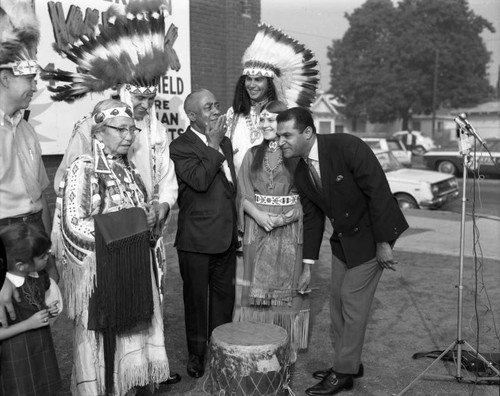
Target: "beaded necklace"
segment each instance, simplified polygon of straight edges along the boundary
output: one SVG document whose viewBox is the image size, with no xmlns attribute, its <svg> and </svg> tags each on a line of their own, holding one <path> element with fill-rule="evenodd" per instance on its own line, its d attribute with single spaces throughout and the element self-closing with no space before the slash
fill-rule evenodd
<svg viewBox="0 0 500 396">
<path fill-rule="evenodd" d="M 110 176 L 115 182 L 116 187 L 118 190 L 121 200 L 121 207 L 123 208 L 128 207 L 127 203 L 135 207 L 141 207 L 143 199 L 142 194 L 135 182 L 131 170 L 126 164 L 122 156 L 118 156 L 120 157 L 108 158 L 109 168 L 111 172 Z M 127 184 L 130 190 L 129 191 L 123 187 Z"/>
<path fill-rule="evenodd" d="M 269 182 L 267 187 L 272 191 L 274 188 L 274 175 L 275 171 L 279 168 L 283 161 L 283 158 L 280 150 L 276 150 L 272 151 L 268 149 L 265 154 L 264 159 L 264 168 L 269 175 Z M 270 160 L 273 160 L 274 164 L 275 165 L 271 166 Z"/>
</svg>

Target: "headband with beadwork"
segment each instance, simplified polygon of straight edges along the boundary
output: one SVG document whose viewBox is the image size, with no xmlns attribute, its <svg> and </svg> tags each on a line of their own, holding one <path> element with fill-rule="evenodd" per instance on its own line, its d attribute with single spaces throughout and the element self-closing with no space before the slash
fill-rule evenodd
<svg viewBox="0 0 500 396">
<path fill-rule="evenodd" d="M 157 92 L 157 87 L 156 85 L 152 86 L 139 86 L 131 84 L 126 84 L 126 90 L 130 92 L 132 94 L 140 94 L 144 95 L 151 94 L 156 94 Z"/>
<path fill-rule="evenodd" d="M 1 68 L 10 68 L 15 76 L 21 76 L 28 75 L 37 74 L 40 68 L 38 64 L 35 60 L 22 60 L 20 61 L 12 62 L 5 64 L 0 65 Z"/>
<path fill-rule="evenodd" d="M 98 124 L 110 119 L 121 116 L 126 117 L 133 119 L 133 115 L 132 111 L 130 107 L 117 107 L 108 109 L 101 111 L 94 116 L 94 120 L 96 124 Z"/>
</svg>

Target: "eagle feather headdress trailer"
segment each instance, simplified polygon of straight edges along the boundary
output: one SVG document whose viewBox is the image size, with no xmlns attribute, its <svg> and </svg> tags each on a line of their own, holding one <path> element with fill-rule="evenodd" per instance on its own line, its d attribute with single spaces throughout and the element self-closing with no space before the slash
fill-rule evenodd
<svg viewBox="0 0 500 396">
<path fill-rule="evenodd" d="M 38 65 L 36 61 L 36 50 L 39 40 L 40 35 L 39 30 L 39 25 L 30 1 L 16 0 L 2 0 L 0 3 L 0 68 L 5 69 L 11 69 L 15 76 L 34 74 L 38 73 Z"/>
<path fill-rule="evenodd" d="M 260 27 L 253 41 L 242 56 L 243 75 L 272 77 L 276 88 L 278 98 L 289 107 L 299 106 L 309 108 L 315 98 L 319 83 L 319 74 L 318 63 L 312 52 L 299 42 L 274 27 L 265 24 Z"/>
<path fill-rule="evenodd" d="M 81 35 L 78 43 L 55 44 L 55 49 L 77 65 L 77 72 L 70 72 L 59 69 L 52 71 L 42 71 L 41 79 L 63 83 L 60 85 L 47 87 L 53 94 L 53 100 L 70 102 L 87 94 L 116 88 L 119 84 L 127 84 L 127 89 L 132 93 L 150 93 L 155 92 L 160 79 L 169 69 L 180 70 L 179 58 L 173 48 L 173 44 L 177 38 L 177 27 L 171 23 L 167 30 L 166 19 L 167 11 L 164 2 L 159 0 L 149 0 L 145 1 L 131 1 L 124 9 L 114 5 L 104 13 L 102 25 L 99 25 L 99 32 L 96 36 Z"/>
</svg>

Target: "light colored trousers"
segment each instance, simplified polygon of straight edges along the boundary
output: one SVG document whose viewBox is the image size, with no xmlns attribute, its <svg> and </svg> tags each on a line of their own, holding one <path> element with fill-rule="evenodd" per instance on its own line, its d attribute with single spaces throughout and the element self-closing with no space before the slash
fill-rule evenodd
<svg viewBox="0 0 500 396">
<path fill-rule="evenodd" d="M 376 289 L 383 270 L 377 262 L 375 258 L 353 268 L 349 269 L 344 262 L 332 255 L 332 291 L 330 301 L 330 313 L 332 325 L 334 353 L 333 369 L 337 372 L 347 374 L 354 374 L 358 372 L 370 310 Z"/>
</svg>

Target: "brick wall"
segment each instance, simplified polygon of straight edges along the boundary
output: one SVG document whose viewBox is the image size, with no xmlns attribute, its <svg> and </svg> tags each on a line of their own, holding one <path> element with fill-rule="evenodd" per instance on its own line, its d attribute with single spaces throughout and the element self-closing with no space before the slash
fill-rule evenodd
<svg viewBox="0 0 500 396">
<path fill-rule="evenodd" d="M 236 82 L 242 72 L 241 59 L 245 50 L 252 41 L 257 31 L 261 15 L 260 0 L 191 0 L 190 7 L 191 43 L 191 78 L 193 89 L 206 88 L 213 92 L 221 104 L 221 109 L 224 111 L 231 106 Z"/>
</svg>

